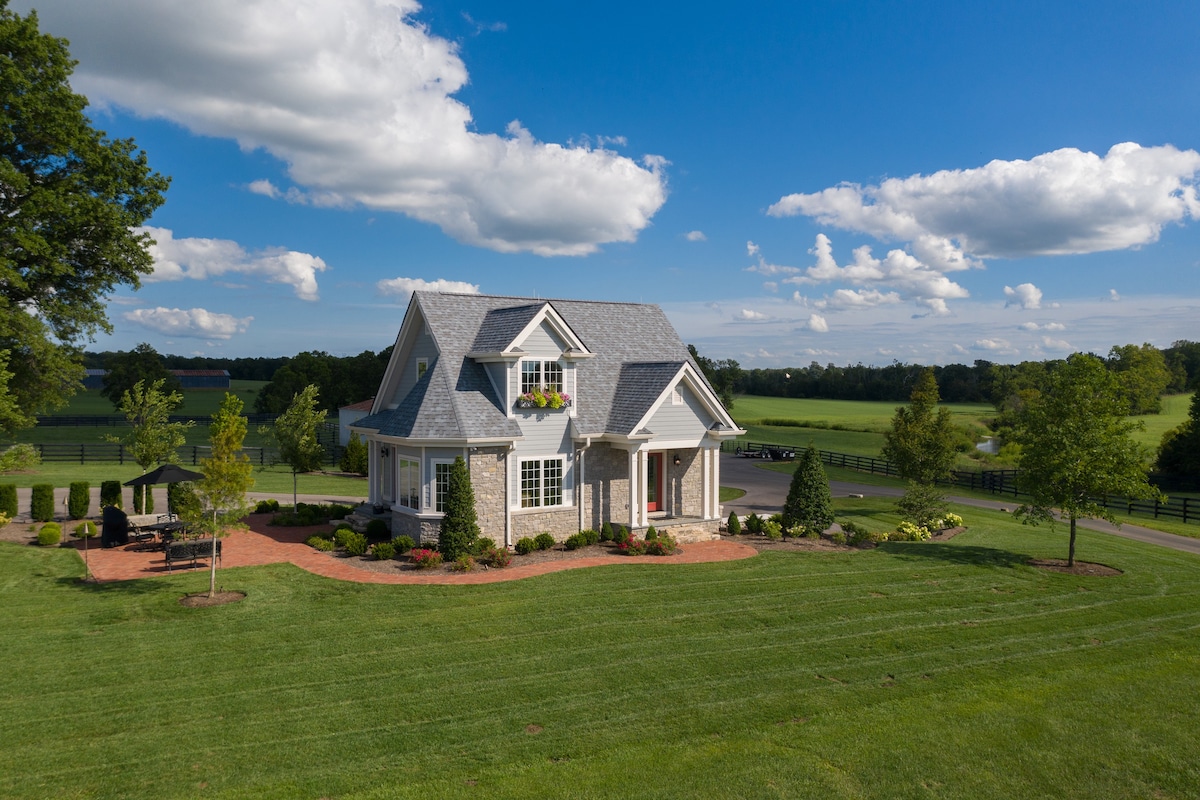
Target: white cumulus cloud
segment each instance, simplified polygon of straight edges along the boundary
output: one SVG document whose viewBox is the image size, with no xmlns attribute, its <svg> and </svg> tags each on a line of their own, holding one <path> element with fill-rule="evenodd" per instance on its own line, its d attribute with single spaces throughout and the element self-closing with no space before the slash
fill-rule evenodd
<svg viewBox="0 0 1200 800">
<path fill-rule="evenodd" d="M 733 319 L 740 321 L 763 321 L 771 318 L 770 316 L 761 312 L 749 309 L 742 309 L 734 315 Z"/>
<path fill-rule="evenodd" d="M 806 328 L 812 331 L 821 333 L 828 332 L 829 328 L 827 321 L 823 316 L 813 313 L 809 318 L 805 324 Z"/>
<path fill-rule="evenodd" d="M 286 163 L 293 188 L 255 180 L 249 190 L 272 197 L 318 205 L 356 205 L 401 213 L 438 226 L 458 241 L 503 252 L 531 252 L 543 255 L 584 255 L 607 242 L 632 242 L 666 200 L 665 159 L 648 155 L 638 162 L 603 146 L 543 143 L 514 119 L 502 134 L 476 131 L 470 109 L 454 97 L 469 79 L 457 44 L 437 36 L 415 17 L 421 6 L 414 0 L 114 0 L 102 3 L 73 0 L 37 0 L 42 29 L 67 38 L 79 63 L 71 84 L 96 104 L 122 106 L 140 115 L 168 119 L 200 135 L 234 139 L 246 150 L 261 148 Z"/>
<path fill-rule="evenodd" d="M 328 268 L 321 258 L 306 253 L 278 248 L 267 249 L 251 253 L 232 240 L 188 237 L 176 239 L 170 229 L 149 226 L 137 229 L 148 234 L 156 241 L 149 249 L 154 262 L 154 272 L 144 279 L 147 283 L 188 279 L 205 280 L 232 273 L 259 278 L 268 282 L 289 285 L 299 299 L 315 302 L 319 297 L 316 274 Z"/>
<path fill-rule="evenodd" d="M 692 242 L 702 242 L 707 240 L 706 234 L 699 230 L 693 230 L 684 235 L 686 240 Z"/>
<path fill-rule="evenodd" d="M 379 281 L 376 285 L 378 291 L 383 295 L 398 297 L 405 302 L 416 291 L 429 291 L 445 293 L 472 294 L 477 294 L 481 291 L 479 285 L 465 282 L 442 279 L 430 281 L 418 278 L 398 277 Z"/>
<path fill-rule="evenodd" d="M 889 179 L 871 186 L 846 183 L 814 193 L 786 195 L 768 209 L 773 216 L 805 215 L 840 229 L 868 234 L 881 240 L 907 242 L 914 256 L 937 270 L 950 271 L 977 266 L 978 259 L 1089 253 L 1130 248 L 1156 241 L 1165 225 L 1200 217 L 1195 178 L 1200 170 L 1200 153 L 1168 146 L 1143 147 L 1130 142 L 1115 145 L 1103 156 L 1068 147 L 1024 160 L 995 160 L 982 167 Z"/>
<path fill-rule="evenodd" d="M 145 328 L 170 336 L 209 339 L 229 339 L 236 334 L 244 333 L 249 327 L 254 317 L 235 318 L 231 315 L 214 313 L 202 308 L 185 309 L 158 307 L 151 309 L 140 309 L 123 313 L 124 319 Z"/>
<path fill-rule="evenodd" d="M 1040 309 L 1043 292 L 1032 283 L 1024 283 L 1014 287 L 1004 286 L 1004 295 L 1009 298 L 1005 305 L 1017 305 L 1026 310 Z"/>
</svg>

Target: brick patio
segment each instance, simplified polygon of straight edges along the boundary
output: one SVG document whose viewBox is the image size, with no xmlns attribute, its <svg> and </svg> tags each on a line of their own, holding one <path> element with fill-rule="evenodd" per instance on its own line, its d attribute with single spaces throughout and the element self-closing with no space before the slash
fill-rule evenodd
<svg viewBox="0 0 1200 800">
<path fill-rule="evenodd" d="M 313 574 L 334 579 L 362 583 L 399 584 L 479 584 L 521 579 L 563 570 L 615 564 L 683 564 L 717 562 L 747 558 L 758 554 L 754 547 L 727 541 L 710 541 L 684 545 L 676 555 L 664 557 L 603 556 L 543 562 L 521 566 L 458 574 L 435 571 L 414 571 L 389 575 L 359 568 L 350 562 L 315 550 L 303 543 L 313 533 L 330 531 L 328 525 L 308 527 L 273 527 L 266 525 L 271 515 L 264 514 L 247 517 L 250 530 L 232 532 L 223 538 L 220 569 L 288 562 Z M 87 560 L 93 577 L 100 582 L 141 579 L 168 574 L 164 553 L 160 550 L 142 550 L 133 544 L 105 550 L 93 544 L 88 547 Z M 82 542 L 73 542 L 80 557 L 84 556 Z M 206 560 L 193 571 L 203 571 L 209 568 Z M 189 569 L 176 567 L 171 574 L 187 573 Z"/>
</svg>

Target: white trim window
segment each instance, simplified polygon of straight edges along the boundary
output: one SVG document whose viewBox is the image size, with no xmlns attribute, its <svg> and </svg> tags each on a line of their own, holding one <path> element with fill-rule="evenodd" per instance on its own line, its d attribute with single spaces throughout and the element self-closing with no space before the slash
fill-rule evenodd
<svg viewBox="0 0 1200 800">
<path fill-rule="evenodd" d="M 561 364 L 552 360 L 538 360 L 528 359 L 521 362 L 520 385 L 522 394 L 526 394 L 538 389 L 545 391 L 563 392 L 563 368 Z"/>
<path fill-rule="evenodd" d="M 520 508 L 554 507 L 563 505 L 564 459 L 560 457 L 550 458 L 524 459 L 520 461 L 519 471 L 520 479 Z"/>
<path fill-rule="evenodd" d="M 416 510 L 420 508 L 420 467 L 419 462 L 398 456 L 395 460 L 397 495 L 395 501 L 397 505 Z"/>
<path fill-rule="evenodd" d="M 453 461 L 436 461 L 432 464 L 434 468 L 433 499 L 433 510 L 438 513 L 443 513 L 445 509 L 445 504 L 448 493 L 450 471 L 453 465 Z"/>
</svg>

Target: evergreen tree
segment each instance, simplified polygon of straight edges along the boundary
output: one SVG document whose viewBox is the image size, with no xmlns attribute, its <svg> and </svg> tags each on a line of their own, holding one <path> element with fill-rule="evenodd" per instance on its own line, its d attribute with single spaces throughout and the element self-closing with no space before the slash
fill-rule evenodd
<svg viewBox="0 0 1200 800">
<path fill-rule="evenodd" d="M 350 439 L 343 452 L 339 465 L 343 472 L 353 473 L 363 475 L 367 474 L 368 468 L 368 453 L 366 445 L 356 432 L 352 432 Z"/>
<path fill-rule="evenodd" d="M 799 525 L 810 531 L 824 532 L 833 522 L 834 518 L 831 494 L 827 478 L 821 463 L 819 453 L 813 445 L 809 445 L 803 453 L 795 469 L 787 498 L 782 511 L 782 527 L 785 532 Z"/>
<path fill-rule="evenodd" d="M 438 549 L 447 561 L 452 560 L 465 553 L 469 553 L 474 542 L 479 536 L 479 531 L 473 490 L 468 469 L 462 457 L 458 456 L 449 471 L 447 491 L 440 531 Z"/>
<path fill-rule="evenodd" d="M 955 458 L 954 433 L 949 409 L 938 407 L 940 396 L 933 370 L 927 367 L 921 373 L 911 394 L 909 406 L 897 408 L 889 431 L 885 433 L 882 456 L 894 465 L 902 478 L 922 484 L 932 484 L 948 475 Z"/>
</svg>

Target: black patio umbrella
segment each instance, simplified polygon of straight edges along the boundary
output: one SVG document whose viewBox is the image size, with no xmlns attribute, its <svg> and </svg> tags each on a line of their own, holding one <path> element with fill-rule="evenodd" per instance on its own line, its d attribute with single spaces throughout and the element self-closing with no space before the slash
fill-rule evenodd
<svg viewBox="0 0 1200 800">
<path fill-rule="evenodd" d="M 152 485 L 194 481 L 198 481 L 204 478 L 204 474 L 187 470 L 177 465 L 171 464 L 165 464 L 151 471 L 124 483 L 125 486 L 136 487 L 146 485 Z"/>
<path fill-rule="evenodd" d="M 194 472 L 173 464 L 164 464 L 151 471 L 124 483 L 125 486 L 136 487 L 185 482 L 202 480 L 205 476 L 201 473 Z"/>
</svg>

